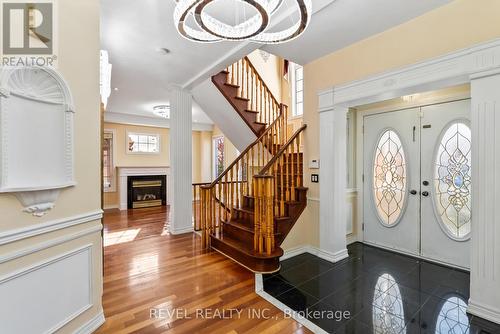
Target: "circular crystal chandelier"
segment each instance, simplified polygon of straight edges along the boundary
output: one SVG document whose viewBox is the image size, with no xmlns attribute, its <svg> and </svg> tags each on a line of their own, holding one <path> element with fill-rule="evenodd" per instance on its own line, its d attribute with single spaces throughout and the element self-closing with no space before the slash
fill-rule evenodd
<svg viewBox="0 0 500 334">
<path fill-rule="evenodd" d="M 301 35 L 309 24 L 312 12 L 312 0 L 292 0 L 298 7 L 299 19 L 287 28 L 278 31 L 272 32 L 267 31 L 271 23 L 271 17 L 278 9 L 284 0 L 235 0 L 243 7 L 248 5 L 252 7 L 256 13 L 249 18 L 245 18 L 243 22 L 233 25 L 227 24 L 207 13 L 206 9 L 209 4 L 214 3 L 219 0 L 177 0 L 177 4 L 174 12 L 174 19 L 178 32 L 184 37 L 192 41 L 209 43 L 227 40 L 236 41 L 249 40 L 255 42 L 268 44 L 281 43 L 289 41 Z M 197 29 L 185 23 L 191 17 L 194 19 Z"/>
</svg>

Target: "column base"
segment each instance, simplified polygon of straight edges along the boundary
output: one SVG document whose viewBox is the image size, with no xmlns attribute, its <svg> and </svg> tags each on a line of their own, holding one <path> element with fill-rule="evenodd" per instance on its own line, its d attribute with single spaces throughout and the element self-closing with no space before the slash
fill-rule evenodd
<svg viewBox="0 0 500 334">
<path fill-rule="evenodd" d="M 467 311 L 469 313 L 473 315 L 487 320 L 494 323 L 500 324 L 500 309 L 491 307 L 489 306 L 483 305 L 474 301 L 475 300 L 469 300 L 469 305 Z"/>
</svg>

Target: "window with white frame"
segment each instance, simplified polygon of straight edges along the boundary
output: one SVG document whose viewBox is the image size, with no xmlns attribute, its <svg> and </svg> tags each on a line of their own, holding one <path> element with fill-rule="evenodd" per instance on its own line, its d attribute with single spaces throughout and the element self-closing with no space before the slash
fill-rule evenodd
<svg viewBox="0 0 500 334">
<path fill-rule="evenodd" d="M 160 136 L 157 134 L 147 134 L 133 133 L 129 132 L 127 138 L 128 136 L 128 144 L 127 148 L 129 153 L 154 154 L 159 154 L 160 150 Z"/>
<path fill-rule="evenodd" d="M 114 133 L 105 129 L 103 139 L 103 158 L 103 186 L 104 192 L 112 192 L 116 191 L 114 167 L 114 160 L 113 156 L 114 152 Z"/>
<path fill-rule="evenodd" d="M 304 74 L 303 67 L 297 64 L 291 64 L 292 76 L 291 74 L 292 84 L 292 101 L 293 105 L 292 108 L 292 112 L 293 116 L 302 116 L 304 107 Z"/>
<path fill-rule="evenodd" d="M 220 136 L 221 137 L 215 137 L 213 138 L 214 158 L 214 178 L 216 178 L 221 175 L 224 171 L 224 164 L 225 160 L 224 149 L 224 137 Z"/>
</svg>

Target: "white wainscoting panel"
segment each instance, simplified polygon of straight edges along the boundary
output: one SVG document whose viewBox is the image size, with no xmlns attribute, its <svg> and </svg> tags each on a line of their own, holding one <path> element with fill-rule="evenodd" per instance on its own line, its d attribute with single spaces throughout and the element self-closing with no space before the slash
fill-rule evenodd
<svg viewBox="0 0 500 334">
<path fill-rule="evenodd" d="M 85 246 L 25 268 L 0 278 L 0 330 L 2 334 L 38 333 L 53 333 L 85 311 L 92 307 L 92 244 Z"/>
</svg>

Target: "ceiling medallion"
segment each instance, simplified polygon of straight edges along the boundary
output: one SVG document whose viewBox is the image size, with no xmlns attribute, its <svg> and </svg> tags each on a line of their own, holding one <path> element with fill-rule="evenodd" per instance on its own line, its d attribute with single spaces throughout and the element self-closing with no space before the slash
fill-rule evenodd
<svg viewBox="0 0 500 334">
<path fill-rule="evenodd" d="M 178 32 L 184 37 L 192 41 L 208 43 L 223 41 L 238 41 L 249 40 L 255 42 L 269 44 L 281 43 L 289 41 L 301 35 L 309 24 L 312 13 L 312 0 L 293 0 L 297 5 L 300 18 L 289 27 L 279 31 L 267 32 L 266 30 L 270 27 L 271 21 L 271 17 L 278 9 L 284 0 L 236 0 L 243 6 L 246 4 L 252 6 L 257 14 L 236 25 L 229 25 L 208 14 L 205 10 L 208 5 L 218 0 L 178 0 L 176 6 L 174 13 L 174 19 Z M 185 23 L 191 16 L 198 30 Z"/>
</svg>

